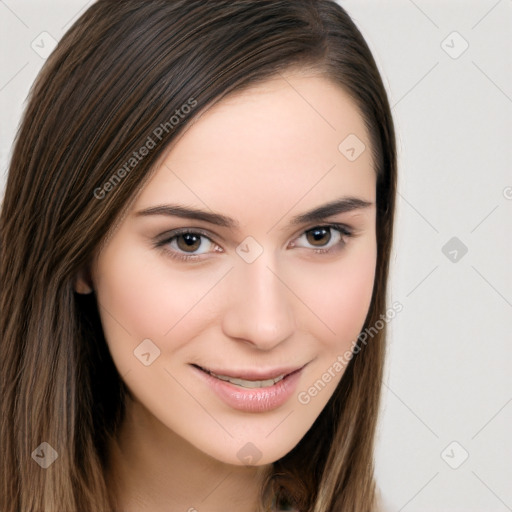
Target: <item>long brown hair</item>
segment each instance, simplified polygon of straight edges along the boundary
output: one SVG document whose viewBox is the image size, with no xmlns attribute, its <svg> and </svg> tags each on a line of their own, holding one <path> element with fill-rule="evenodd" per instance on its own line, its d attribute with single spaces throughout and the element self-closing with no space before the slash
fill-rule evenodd
<svg viewBox="0 0 512 512">
<path fill-rule="evenodd" d="M 195 116 L 233 91 L 239 91 L 293 67 L 318 68 L 350 95 L 363 117 L 368 130 L 377 179 L 377 263 L 373 294 L 364 329 L 375 325 L 386 311 L 386 294 L 396 192 L 396 154 L 393 122 L 385 89 L 368 45 L 344 9 L 332 0 L 98 0 L 73 24 L 46 62 L 32 88 L 13 151 L 0 218 L 1 345 L 0 372 L 0 511 L 78 512 L 112 510 L 105 478 L 106 450 L 123 418 L 126 388 L 108 352 L 94 295 L 75 294 L 73 284 L 78 271 L 87 264 L 150 176 L 163 152 Z M 339 511 L 370 512 L 374 500 L 373 449 L 384 357 L 386 330 L 384 325 L 367 343 L 359 343 L 336 391 L 310 430 L 290 453 L 274 463 L 261 494 L 261 510 L 269 510 L 277 495 L 288 498 L 302 511 L 321 512 Z M 160 125 L 155 147 L 135 165 L 125 165 Z M 44 470 L 35 462 L 37 455 L 49 457 L 55 451 L 59 459 Z M 181 116 L 192 100 L 196 108 Z M 168 122 L 174 115 L 180 117 L 177 123 Z"/>
</svg>

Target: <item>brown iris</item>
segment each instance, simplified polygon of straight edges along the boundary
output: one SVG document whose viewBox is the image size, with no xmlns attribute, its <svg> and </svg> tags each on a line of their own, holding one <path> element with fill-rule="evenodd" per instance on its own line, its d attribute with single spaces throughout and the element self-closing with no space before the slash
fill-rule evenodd
<svg viewBox="0 0 512 512">
<path fill-rule="evenodd" d="M 199 248 L 201 241 L 202 236 L 197 234 L 189 233 L 183 233 L 176 236 L 177 240 L 177 244 L 180 250 L 187 252 L 193 252 Z"/>
<path fill-rule="evenodd" d="M 318 245 L 321 246 L 326 245 L 330 241 L 331 237 L 331 233 L 329 228 L 319 227 L 321 228 L 315 228 L 307 231 L 306 236 L 308 241 L 311 245 L 315 245 L 323 241 L 321 240 L 328 234 L 328 238 Z"/>
</svg>

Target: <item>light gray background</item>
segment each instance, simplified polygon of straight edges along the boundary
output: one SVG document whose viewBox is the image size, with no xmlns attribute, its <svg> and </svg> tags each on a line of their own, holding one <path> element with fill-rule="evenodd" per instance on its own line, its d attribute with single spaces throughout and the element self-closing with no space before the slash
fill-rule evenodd
<svg viewBox="0 0 512 512">
<path fill-rule="evenodd" d="M 340 0 L 365 36 L 377 60 L 388 89 L 396 124 L 400 152 L 398 211 L 389 300 L 402 302 L 403 310 L 389 324 L 389 352 L 376 457 L 378 480 L 392 511 L 409 511 L 512 512 L 512 442 L 509 434 L 512 423 L 512 338 L 509 327 L 512 314 L 512 171 L 512 61 L 512 0 L 448 1 L 416 0 L 372 1 Z M 50 47 L 48 32 L 57 41 L 90 3 L 83 0 L 52 1 L 0 0 L 0 34 L 2 49 L 0 65 L 0 104 L 2 115 L 0 137 L 1 197 L 3 193 L 11 145 L 29 87 L 45 59 L 38 55 Z"/>
</svg>

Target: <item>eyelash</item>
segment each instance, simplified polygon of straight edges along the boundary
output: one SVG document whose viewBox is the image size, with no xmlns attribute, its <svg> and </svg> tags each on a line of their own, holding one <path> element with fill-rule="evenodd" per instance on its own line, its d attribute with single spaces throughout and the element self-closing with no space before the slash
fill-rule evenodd
<svg viewBox="0 0 512 512">
<path fill-rule="evenodd" d="M 169 232 L 170 235 L 163 240 L 155 242 L 154 246 L 161 249 L 171 258 L 183 261 L 189 261 L 200 260 L 203 255 L 187 254 L 181 253 L 174 250 L 170 250 L 164 247 L 180 235 L 185 234 L 200 235 L 206 238 L 214 244 L 217 245 L 206 232 L 200 229 L 180 228 Z M 329 229 L 338 231 L 341 236 L 341 240 L 334 246 L 328 249 L 310 249 L 316 254 L 328 254 L 344 248 L 349 243 L 343 239 L 350 238 L 355 236 L 354 232 L 345 225 L 343 224 L 333 223 L 331 224 L 321 225 L 315 226 L 304 231 L 299 237 L 307 233 L 316 229 Z"/>
</svg>

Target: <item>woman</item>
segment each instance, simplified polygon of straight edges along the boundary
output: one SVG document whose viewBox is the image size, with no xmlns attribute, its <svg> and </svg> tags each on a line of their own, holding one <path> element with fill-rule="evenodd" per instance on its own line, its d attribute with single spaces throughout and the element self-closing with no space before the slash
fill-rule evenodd
<svg viewBox="0 0 512 512">
<path fill-rule="evenodd" d="M 344 10 L 332 0 L 265 1 L 101 0 L 91 6 L 63 37 L 34 84 L 14 148 L 1 215 L 1 409 L 0 509 L 4 511 L 294 510 L 318 512 L 378 510 L 373 472 L 373 449 L 385 348 L 386 288 L 393 229 L 396 182 L 395 137 L 388 100 L 374 60 L 362 36 Z"/>
</svg>

